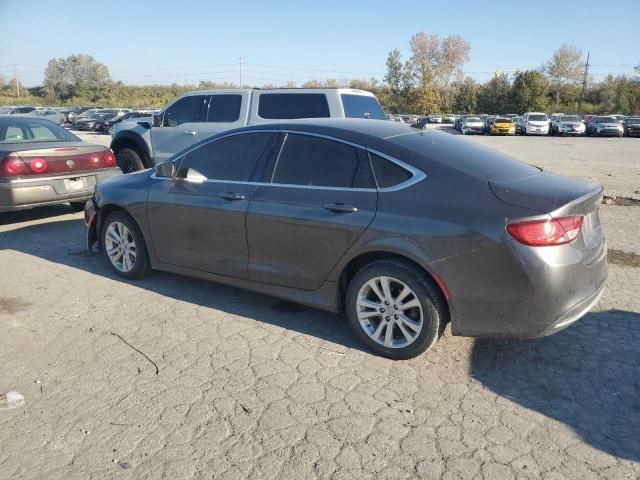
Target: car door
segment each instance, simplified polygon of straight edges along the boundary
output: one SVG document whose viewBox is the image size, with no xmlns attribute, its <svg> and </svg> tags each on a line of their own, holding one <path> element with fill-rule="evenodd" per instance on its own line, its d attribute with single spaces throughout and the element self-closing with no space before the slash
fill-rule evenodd
<svg viewBox="0 0 640 480">
<path fill-rule="evenodd" d="M 203 118 L 206 96 L 201 94 L 183 96 L 169 106 L 162 114 L 162 125 L 151 129 L 152 154 L 156 164 L 164 162 L 176 153 L 198 142 L 198 128 Z"/>
<path fill-rule="evenodd" d="M 247 214 L 247 233 L 250 256 L 248 271 L 251 280 L 308 290 L 318 289 L 342 256 L 364 231 L 375 216 L 377 193 L 366 152 L 358 147 L 335 140 L 301 133 L 287 133 L 268 182 L 258 186 L 252 195 Z"/>
<path fill-rule="evenodd" d="M 257 132 L 229 136 L 207 142 L 188 152 L 175 162 L 180 164 L 173 178 L 156 178 L 150 189 L 148 200 L 148 218 L 154 251 L 159 261 L 168 264 L 239 278 L 245 277 L 248 258 L 245 217 L 250 198 L 256 187 L 250 180 L 260 159 L 274 148 L 276 142 L 273 134 Z"/>
<path fill-rule="evenodd" d="M 205 111 L 203 115 L 203 122 L 198 124 L 198 141 L 205 139 L 227 130 L 244 126 L 246 122 L 246 118 L 249 92 L 239 92 L 237 93 L 219 93 L 208 95 L 205 101 Z"/>
</svg>

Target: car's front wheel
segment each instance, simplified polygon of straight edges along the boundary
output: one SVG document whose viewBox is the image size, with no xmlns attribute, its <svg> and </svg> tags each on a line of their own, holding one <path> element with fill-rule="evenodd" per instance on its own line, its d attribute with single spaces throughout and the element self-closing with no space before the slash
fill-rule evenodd
<svg viewBox="0 0 640 480">
<path fill-rule="evenodd" d="M 147 275 L 151 270 L 146 244 L 139 228 L 133 218 L 123 211 L 114 211 L 108 215 L 103 223 L 101 231 L 102 250 L 113 270 L 120 276 L 131 279 L 141 278 Z"/>
<path fill-rule="evenodd" d="M 354 332 L 370 349 L 379 354 L 392 359 L 407 359 L 417 356 L 433 346 L 442 334 L 446 324 L 447 308 L 441 292 L 426 274 L 410 263 L 400 260 L 380 260 L 363 267 L 353 278 L 348 287 L 345 304 L 349 323 Z"/>
</svg>

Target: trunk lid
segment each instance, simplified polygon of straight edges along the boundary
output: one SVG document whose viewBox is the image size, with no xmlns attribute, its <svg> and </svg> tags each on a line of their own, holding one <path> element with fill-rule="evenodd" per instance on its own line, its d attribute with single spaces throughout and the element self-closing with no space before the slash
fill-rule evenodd
<svg viewBox="0 0 640 480">
<path fill-rule="evenodd" d="M 17 145 L 13 153 L 19 157 L 28 165 L 39 159 L 44 159 L 46 162 L 46 170 L 40 174 L 45 175 L 65 174 L 90 171 L 102 168 L 107 168 L 111 165 L 106 164 L 106 156 L 110 149 L 100 145 L 94 145 L 81 142 L 58 142 L 53 145 L 50 141 L 45 143 L 37 143 Z"/>
</svg>

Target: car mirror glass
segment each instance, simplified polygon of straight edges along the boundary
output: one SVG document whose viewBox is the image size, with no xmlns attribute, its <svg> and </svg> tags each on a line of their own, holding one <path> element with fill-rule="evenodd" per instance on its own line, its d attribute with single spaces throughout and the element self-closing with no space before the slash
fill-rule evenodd
<svg viewBox="0 0 640 480">
<path fill-rule="evenodd" d="M 159 164 L 155 166 L 155 170 L 156 176 L 166 178 L 170 178 L 174 176 L 176 168 L 175 162 L 165 162 Z"/>
</svg>

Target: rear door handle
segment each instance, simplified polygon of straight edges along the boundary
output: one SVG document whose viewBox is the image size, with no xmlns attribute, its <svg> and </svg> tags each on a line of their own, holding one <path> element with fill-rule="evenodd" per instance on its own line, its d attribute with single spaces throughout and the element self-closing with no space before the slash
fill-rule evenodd
<svg viewBox="0 0 640 480">
<path fill-rule="evenodd" d="M 358 211 L 358 208 L 353 206 L 342 203 L 330 203 L 322 205 L 322 207 L 328 210 L 336 212 L 349 213 L 353 213 Z"/>
<path fill-rule="evenodd" d="M 196 131 L 194 130 L 186 130 L 185 129 L 184 134 L 189 135 L 195 136 L 196 135 Z"/>
<path fill-rule="evenodd" d="M 240 193 L 234 192 L 225 192 L 227 193 L 223 193 L 219 194 L 219 197 L 223 198 L 223 199 L 232 201 L 243 200 L 245 199 L 245 195 Z"/>
</svg>

